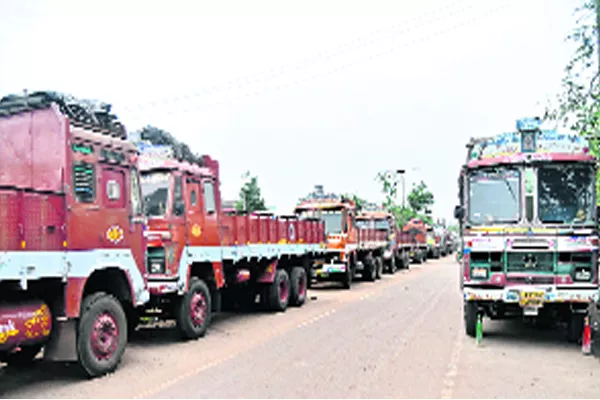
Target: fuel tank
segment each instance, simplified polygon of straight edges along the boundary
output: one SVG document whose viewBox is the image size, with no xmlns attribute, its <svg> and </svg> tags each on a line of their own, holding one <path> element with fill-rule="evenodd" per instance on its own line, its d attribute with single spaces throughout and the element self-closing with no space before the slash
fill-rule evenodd
<svg viewBox="0 0 600 400">
<path fill-rule="evenodd" d="M 21 346 L 41 343 L 45 341 L 49 338 L 52 327 L 52 318 L 50 308 L 42 301 L 31 300 L 24 302 L 18 302 L 12 303 L 8 302 L 0 303 L 0 352 L 7 352 Z"/>
</svg>

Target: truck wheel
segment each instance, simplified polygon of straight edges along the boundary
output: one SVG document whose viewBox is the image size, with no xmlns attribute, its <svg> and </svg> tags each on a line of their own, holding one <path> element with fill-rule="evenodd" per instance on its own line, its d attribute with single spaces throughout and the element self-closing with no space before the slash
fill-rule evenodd
<svg viewBox="0 0 600 400">
<path fill-rule="evenodd" d="M 377 256 L 376 258 L 375 256 L 375 278 L 377 279 L 381 279 L 383 274 L 383 261 L 381 256 Z"/>
<path fill-rule="evenodd" d="M 394 255 L 392 255 L 389 261 L 389 266 L 388 271 L 390 274 L 394 274 L 396 273 L 398 269 L 397 267 L 396 256 Z"/>
<path fill-rule="evenodd" d="M 209 288 L 204 281 L 196 277 L 192 277 L 188 290 L 181 298 L 177 307 L 176 314 L 176 320 L 178 331 L 183 339 L 196 339 L 204 336 L 210 323 L 212 306 Z"/>
<path fill-rule="evenodd" d="M 0 354 L 0 362 L 4 362 L 10 367 L 25 367 L 30 365 L 34 363 L 35 358 L 39 353 L 44 345 L 38 344 L 30 346 L 22 347 L 19 352 L 13 353 L 8 353 Z"/>
<path fill-rule="evenodd" d="M 365 265 L 363 270 L 363 274 L 364 280 L 366 280 L 372 282 L 376 280 L 377 271 L 376 270 L 376 264 L 374 259 L 370 257 L 369 258 L 365 260 Z"/>
<path fill-rule="evenodd" d="M 464 301 L 464 321 L 466 334 L 471 337 L 476 337 L 476 330 L 478 314 L 478 307 L 477 302 L 471 301 Z"/>
<path fill-rule="evenodd" d="M 585 316 L 582 314 L 571 314 L 571 316 L 568 324 L 568 328 L 567 337 L 568 341 L 573 343 L 577 343 L 581 340 L 583 335 L 584 321 Z"/>
<path fill-rule="evenodd" d="M 306 299 L 307 291 L 307 278 L 305 269 L 301 267 L 293 267 L 291 273 L 290 279 L 291 283 L 291 290 L 289 303 L 293 306 L 301 306 L 305 303 Z"/>
<path fill-rule="evenodd" d="M 284 312 L 287 309 L 290 297 L 290 280 L 286 271 L 282 269 L 277 269 L 274 280 L 268 287 L 267 290 L 268 305 L 271 310 Z"/>
<path fill-rule="evenodd" d="M 120 362 L 126 346 L 128 326 L 126 315 L 120 302 L 113 296 L 103 292 L 99 292 L 87 296 L 84 300 L 81 307 L 81 315 L 79 320 L 76 346 L 80 365 L 90 377 L 97 377 L 114 371 Z"/>
<path fill-rule="evenodd" d="M 347 263 L 347 266 L 346 271 L 342 278 L 342 284 L 345 290 L 346 289 L 350 289 L 352 285 L 354 274 L 351 263 Z"/>
</svg>

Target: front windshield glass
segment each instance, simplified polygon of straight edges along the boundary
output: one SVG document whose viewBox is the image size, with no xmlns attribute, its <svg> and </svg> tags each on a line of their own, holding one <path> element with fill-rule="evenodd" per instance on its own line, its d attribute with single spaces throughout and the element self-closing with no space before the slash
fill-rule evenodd
<svg viewBox="0 0 600 400">
<path fill-rule="evenodd" d="M 520 219 L 520 173 L 517 169 L 499 168 L 474 171 L 469 178 L 469 203 L 468 210 L 469 221 L 474 224 L 484 224 L 516 222 Z"/>
<path fill-rule="evenodd" d="M 358 229 L 366 229 L 370 228 L 371 224 L 371 221 L 366 219 L 357 219 L 356 221 L 356 225 Z"/>
<path fill-rule="evenodd" d="M 375 229 L 379 230 L 383 230 L 387 231 L 389 228 L 389 221 L 386 219 L 378 219 L 376 220 L 375 221 Z"/>
<path fill-rule="evenodd" d="M 150 172 L 142 174 L 141 181 L 142 194 L 144 199 L 144 214 L 149 217 L 154 216 L 164 216 L 167 209 L 167 202 L 169 190 L 169 172 Z"/>
<path fill-rule="evenodd" d="M 589 223 L 594 223 L 595 185 L 595 176 L 593 166 L 573 164 L 562 164 L 560 165 L 551 165 L 540 167 L 538 173 L 538 197 L 539 219 L 544 223 L 562 223 L 566 224 Z"/>
<path fill-rule="evenodd" d="M 323 210 L 321 215 L 321 219 L 325 222 L 325 235 L 334 234 L 338 234 L 343 232 L 343 223 L 342 212 L 338 210 L 339 211 L 327 211 Z"/>
</svg>

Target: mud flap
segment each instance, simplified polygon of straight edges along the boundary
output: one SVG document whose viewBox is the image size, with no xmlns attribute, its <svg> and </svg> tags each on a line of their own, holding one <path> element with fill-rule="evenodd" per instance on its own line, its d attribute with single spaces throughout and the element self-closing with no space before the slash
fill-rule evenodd
<svg viewBox="0 0 600 400">
<path fill-rule="evenodd" d="M 74 362 L 78 361 L 77 348 L 76 350 L 77 336 L 77 319 L 69 319 L 65 321 L 54 321 L 53 326 L 53 330 L 49 341 L 44 348 L 44 360 L 66 362 Z"/>
</svg>

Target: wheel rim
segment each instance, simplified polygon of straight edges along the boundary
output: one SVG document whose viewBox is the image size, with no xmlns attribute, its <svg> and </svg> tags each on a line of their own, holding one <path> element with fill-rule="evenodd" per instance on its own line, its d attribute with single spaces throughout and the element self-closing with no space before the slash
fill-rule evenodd
<svg viewBox="0 0 600 400">
<path fill-rule="evenodd" d="M 96 319 L 93 324 L 91 336 L 90 340 L 93 353 L 98 360 L 106 360 L 112 357 L 118 347 L 119 339 L 119 328 L 116 320 L 114 316 L 108 312 L 102 312 Z"/>
<path fill-rule="evenodd" d="M 207 309 L 207 303 L 205 298 L 203 294 L 199 292 L 194 292 L 191 298 L 190 303 L 190 316 L 192 321 L 195 326 L 202 326 L 206 319 Z"/>
<path fill-rule="evenodd" d="M 306 279 L 304 275 L 300 275 L 300 276 L 298 279 L 298 294 L 300 297 L 304 296 L 304 295 L 306 291 Z"/>
<path fill-rule="evenodd" d="M 285 279 L 281 279 L 278 286 L 279 286 L 279 297 L 281 302 L 285 302 L 287 300 L 288 294 L 289 291 L 287 282 Z"/>
</svg>

